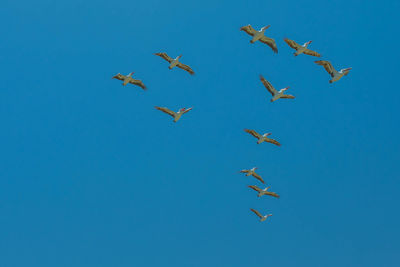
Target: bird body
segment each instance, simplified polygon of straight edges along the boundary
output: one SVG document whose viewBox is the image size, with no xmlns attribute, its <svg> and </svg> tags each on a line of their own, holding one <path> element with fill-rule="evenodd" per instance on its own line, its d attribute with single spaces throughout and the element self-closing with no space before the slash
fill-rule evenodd
<svg viewBox="0 0 400 267">
<path fill-rule="evenodd" d="M 167 114 L 173 117 L 175 119 L 172 121 L 177 122 L 182 116 L 183 115 L 193 109 L 191 108 L 187 108 L 189 109 L 183 108 L 180 109 L 176 112 L 170 110 L 170 109 L 163 107 L 156 107 L 158 106 L 154 107 L 158 110 L 162 111 Z"/>
<path fill-rule="evenodd" d="M 286 91 L 290 88 L 288 87 L 284 88 L 279 90 L 279 91 L 274 88 L 271 83 L 266 80 L 262 75 L 260 75 L 260 79 L 263 84 L 267 90 L 271 93 L 272 97 L 270 101 L 273 102 L 281 98 L 284 99 L 293 99 L 295 98 L 293 95 L 285 94 L 285 90 Z"/>
<path fill-rule="evenodd" d="M 261 222 L 265 221 L 268 217 L 272 216 L 272 214 L 262 215 L 261 213 L 254 209 L 249 209 L 256 214 L 260 219 Z"/>
<path fill-rule="evenodd" d="M 349 68 L 342 69 L 339 71 L 333 68 L 332 64 L 328 61 L 324 60 L 318 60 L 320 61 L 315 61 L 315 63 L 324 67 L 326 71 L 330 74 L 332 78 L 329 82 L 330 84 L 339 80 L 344 76 L 345 76 L 349 73 L 352 68 L 351 67 Z"/>
<path fill-rule="evenodd" d="M 319 57 L 321 57 L 322 56 L 318 53 L 312 50 L 308 49 L 308 45 L 312 43 L 312 41 L 309 41 L 305 43 L 302 45 L 300 45 L 294 41 L 287 38 L 285 38 L 284 41 L 292 48 L 296 50 L 296 51 L 294 54 L 294 56 L 299 56 L 297 55 L 304 54 Z"/>
<path fill-rule="evenodd" d="M 277 141 L 268 137 L 269 135 L 270 137 L 271 133 L 266 133 L 262 135 L 261 135 L 255 131 L 250 129 L 244 129 L 244 131 L 250 134 L 256 138 L 258 139 L 257 144 L 260 144 L 264 142 L 268 142 L 274 144 L 278 146 L 281 146 L 281 144 Z"/>
<path fill-rule="evenodd" d="M 267 190 L 271 187 L 267 187 L 264 189 L 260 189 L 259 187 L 255 186 L 250 186 L 248 187 L 258 192 L 258 197 L 260 197 L 266 195 L 272 196 L 277 198 L 281 197 L 276 193 L 274 192 L 270 192 Z"/>
<path fill-rule="evenodd" d="M 181 68 L 182 69 L 188 72 L 192 75 L 194 74 L 194 72 L 189 66 L 182 63 L 178 60 L 183 56 L 181 55 L 180 55 L 174 59 L 173 59 L 170 57 L 165 53 L 155 53 L 155 55 L 159 56 L 171 64 L 169 66 L 168 68 L 171 69 L 175 67 Z"/>
<path fill-rule="evenodd" d="M 122 85 L 125 86 L 129 83 L 136 85 L 140 87 L 144 90 L 148 89 L 147 88 L 143 83 L 141 80 L 139 80 L 132 78 L 132 76 L 134 72 L 132 72 L 127 75 L 123 75 L 119 73 L 114 76 L 113 75 L 113 79 L 117 79 L 123 81 Z"/>
<path fill-rule="evenodd" d="M 251 25 L 247 25 L 240 28 L 241 31 L 244 31 L 251 36 L 252 36 L 252 40 L 251 38 L 250 43 L 255 43 L 253 42 L 259 41 L 265 44 L 267 44 L 276 54 L 278 51 L 277 46 L 274 39 L 265 36 L 265 31 L 271 26 L 269 25 L 262 28 L 258 31 L 254 29 Z"/>
<path fill-rule="evenodd" d="M 251 168 L 253 169 L 247 170 L 242 170 L 239 172 L 244 173 L 245 173 L 245 176 L 252 176 L 257 179 L 261 182 L 264 183 L 264 181 L 261 176 L 256 173 L 255 170 L 258 168 L 256 167 Z"/>
</svg>

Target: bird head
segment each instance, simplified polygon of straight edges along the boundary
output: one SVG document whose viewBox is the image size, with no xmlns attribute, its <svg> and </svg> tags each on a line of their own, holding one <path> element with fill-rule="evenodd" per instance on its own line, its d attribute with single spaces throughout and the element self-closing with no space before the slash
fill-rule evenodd
<svg viewBox="0 0 400 267">
<path fill-rule="evenodd" d="M 273 133 L 266 133 L 262 136 L 266 137 L 271 135 Z"/>
<path fill-rule="evenodd" d="M 312 40 L 309 41 L 305 43 L 306 46 L 312 43 Z"/>
<path fill-rule="evenodd" d="M 180 55 L 176 58 L 179 59 L 183 56 L 181 55 Z"/>
<path fill-rule="evenodd" d="M 271 187 L 269 186 L 265 188 L 264 191 L 269 191 L 267 190 Z"/>
<path fill-rule="evenodd" d="M 180 112 L 184 112 L 186 109 L 187 108 L 182 108 L 178 111 Z"/>
<path fill-rule="evenodd" d="M 132 72 L 128 74 L 128 77 L 130 77 L 135 73 L 133 72 Z"/>
</svg>

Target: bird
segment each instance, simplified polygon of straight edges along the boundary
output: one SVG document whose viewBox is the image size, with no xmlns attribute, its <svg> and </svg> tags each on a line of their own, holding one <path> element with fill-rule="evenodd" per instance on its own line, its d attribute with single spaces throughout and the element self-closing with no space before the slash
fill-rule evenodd
<svg viewBox="0 0 400 267">
<path fill-rule="evenodd" d="M 287 38 L 285 38 L 284 41 L 292 48 L 296 50 L 296 51 L 294 54 L 294 56 L 298 56 L 300 54 L 304 54 L 313 56 L 317 57 L 321 57 L 322 56 L 318 53 L 314 51 L 307 48 L 310 43 L 311 45 L 312 41 L 309 41 L 305 43 L 302 45 L 300 45 L 294 41 Z"/>
<path fill-rule="evenodd" d="M 271 93 L 272 97 L 270 101 L 273 102 L 281 98 L 286 99 L 293 99 L 295 98 L 293 95 L 285 94 L 285 91 L 289 89 L 291 87 L 288 87 L 281 89 L 278 91 L 272 86 L 270 82 L 269 82 L 261 75 L 260 74 L 260 79 L 263 84 L 267 90 Z"/>
<path fill-rule="evenodd" d="M 273 139 L 267 137 L 271 135 L 271 133 L 266 133 L 262 135 L 261 135 L 255 131 L 250 129 L 244 129 L 244 131 L 250 134 L 256 138 L 258 139 L 257 144 L 259 144 L 263 142 L 268 142 L 274 144 L 278 146 L 281 146 L 281 144 L 277 141 Z"/>
<path fill-rule="evenodd" d="M 240 173 L 246 173 L 246 176 L 250 176 L 250 175 L 257 179 L 261 182 L 264 183 L 264 181 L 260 175 L 255 172 L 255 170 L 258 168 L 256 167 L 251 168 L 253 169 L 247 170 L 241 170 Z"/>
<path fill-rule="evenodd" d="M 340 80 L 343 76 L 347 75 L 352 68 L 351 67 L 349 68 L 341 69 L 340 71 L 336 71 L 332 66 L 332 65 L 329 61 L 323 60 L 318 60 L 320 61 L 315 61 L 315 63 L 324 67 L 326 71 L 330 74 L 332 78 L 329 82 L 330 83 L 336 82 L 336 81 Z"/>
<path fill-rule="evenodd" d="M 174 120 L 172 121 L 176 122 L 180 119 L 182 115 L 192 110 L 192 107 L 187 109 L 186 108 L 182 108 L 178 110 L 178 112 L 171 111 L 170 109 L 163 107 L 161 107 L 155 106 L 156 109 L 162 111 L 167 114 L 168 114 L 174 118 Z"/>
<path fill-rule="evenodd" d="M 264 196 L 262 195 L 267 195 L 272 196 L 277 198 L 281 197 L 276 193 L 274 192 L 270 192 L 267 190 L 271 187 L 267 187 L 264 189 L 260 189 L 259 187 L 251 185 L 252 186 L 247 186 L 250 188 L 258 192 L 258 194 L 259 192 L 258 197 Z"/>
<path fill-rule="evenodd" d="M 250 24 L 242 27 L 239 29 L 254 37 L 250 40 L 250 43 L 255 43 L 253 42 L 259 41 L 263 43 L 268 45 L 275 53 L 278 53 L 278 51 L 276 43 L 274 39 L 267 37 L 264 35 L 266 28 L 267 30 L 270 26 L 270 25 L 263 27 L 258 31 L 256 31 Z"/>
<path fill-rule="evenodd" d="M 256 214 L 260 219 L 261 222 L 265 221 L 268 217 L 272 216 L 272 214 L 268 214 L 264 216 L 260 214 L 257 210 L 253 209 L 249 209 Z"/>
<path fill-rule="evenodd" d="M 194 75 L 194 71 L 187 65 L 184 64 L 180 62 L 179 63 L 179 59 L 183 56 L 181 55 L 180 55 L 174 59 L 173 59 L 170 57 L 165 53 L 155 53 L 155 55 L 159 56 L 170 63 L 169 68 L 170 69 L 174 68 L 176 66 L 188 72 L 192 75 Z"/>
<path fill-rule="evenodd" d="M 143 83 L 141 80 L 133 79 L 132 76 L 135 73 L 133 72 L 132 72 L 127 75 L 126 76 L 119 73 L 112 77 L 113 79 L 117 79 L 123 81 L 123 86 L 127 85 L 129 83 L 136 85 L 140 87 L 144 90 L 148 89 L 147 88 Z"/>
</svg>

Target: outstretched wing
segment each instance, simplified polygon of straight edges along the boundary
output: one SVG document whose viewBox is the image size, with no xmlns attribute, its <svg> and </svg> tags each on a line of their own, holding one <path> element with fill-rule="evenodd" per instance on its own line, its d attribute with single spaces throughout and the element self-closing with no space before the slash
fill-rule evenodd
<svg viewBox="0 0 400 267">
<path fill-rule="evenodd" d="M 269 138 L 266 138 L 265 141 L 276 145 L 279 146 L 281 146 L 281 144 L 277 141 L 273 139 Z"/>
<path fill-rule="evenodd" d="M 125 76 L 119 73 L 112 77 L 113 79 L 124 80 L 125 77 L 123 77 Z"/>
<path fill-rule="evenodd" d="M 306 48 L 303 52 L 304 54 L 313 56 L 317 57 L 321 57 L 322 56 L 318 53 L 314 51 L 307 48 L 307 50 Z"/>
<path fill-rule="evenodd" d="M 192 107 L 187 109 L 181 114 L 184 114 L 190 111 L 191 109 L 192 111 Z"/>
<path fill-rule="evenodd" d="M 264 183 L 264 181 L 261 176 L 256 173 L 252 173 L 254 174 L 252 176 L 259 180 L 260 182 Z"/>
<path fill-rule="evenodd" d="M 262 75 L 260 75 L 260 79 L 263 84 L 267 90 L 271 93 L 272 96 L 276 95 L 278 92 L 271 84 L 271 83 L 266 80 Z"/>
<path fill-rule="evenodd" d="M 132 79 L 130 82 L 132 84 L 136 85 L 140 87 L 144 90 L 148 89 L 147 88 L 141 80 Z"/>
<path fill-rule="evenodd" d="M 264 36 L 260 39 L 260 43 L 261 42 L 268 45 L 275 53 L 278 53 L 278 51 L 276 43 L 274 39 Z"/>
<path fill-rule="evenodd" d="M 251 171 L 248 170 L 242 170 L 238 172 L 242 173 L 247 173 Z"/>
<path fill-rule="evenodd" d="M 287 38 L 285 38 L 284 41 L 292 48 L 296 50 L 300 47 L 300 45 L 294 41 Z"/>
<path fill-rule="evenodd" d="M 323 60 L 318 60 L 320 61 L 315 61 L 316 64 L 323 66 L 328 73 L 333 77 L 334 76 L 333 72 L 334 74 L 334 69 L 329 61 Z"/>
<path fill-rule="evenodd" d="M 175 117 L 175 112 L 172 111 L 167 108 L 163 107 L 160 107 L 156 106 L 155 108 L 158 110 L 162 111 L 167 114 L 168 114 L 173 117 Z"/>
<path fill-rule="evenodd" d="M 252 186 L 247 186 L 250 188 L 258 192 L 261 192 L 262 191 L 259 187 L 251 185 Z"/>
<path fill-rule="evenodd" d="M 244 31 L 248 34 L 252 36 L 255 36 L 253 35 L 257 33 L 257 31 L 250 25 L 246 25 L 248 26 L 244 26 L 239 29 L 242 31 Z"/>
<path fill-rule="evenodd" d="M 189 66 L 179 62 L 177 66 L 178 67 L 188 72 L 192 75 L 194 75 L 194 72 Z"/>
<path fill-rule="evenodd" d="M 256 138 L 258 139 L 262 137 L 262 136 L 255 131 L 250 129 L 244 129 L 244 131 L 250 134 Z"/>
<path fill-rule="evenodd" d="M 280 197 L 277 193 L 273 192 L 265 192 L 265 196 L 266 195 L 272 196 L 278 198 Z"/>
<path fill-rule="evenodd" d="M 255 213 L 258 217 L 263 218 L 263 217 L 258 211 L 254 209 L 250 209 L 251 211 Z"/>
<path fill-rule="evenodd" d="M 296 98 L 292 95 L 282 95 L 280 98 L 292 99 Z"/>
<path fill-rule="evenodd" d="M 159 56 L 170 63 L 174 60 L 173 59 L 167 55 L 168 54 L 161 52 L 163 53 L 155 53 L 155 55 Z"/>
</svg>

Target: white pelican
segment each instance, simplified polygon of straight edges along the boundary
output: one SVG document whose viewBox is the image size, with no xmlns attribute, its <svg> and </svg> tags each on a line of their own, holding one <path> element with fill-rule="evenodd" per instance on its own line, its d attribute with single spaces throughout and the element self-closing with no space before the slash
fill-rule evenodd
<svg viewBox="0 0 400 267">
<path fill-rule="evenodd" d="M 281 144 L 277 141 L 273 139 L 267 137 L 272 134 L 270 133 L 266 133 L 262 135 L 253 130 L 248 129 L 244 129 L 244 131 L 250 134 L 256 138 L 258 139 L 257 144 L 259 144 L 263 142 L 268 142 L 277 145 L 277 146 L 281 146 Z"/>
<path fill-rule="evenodd" d="M 265 221 L 268 217 L 272 216 L 272 214 L 268 214 L 264 216 L 260 214 L 257 210 L 253 209 L 249 209 L 256 214 L 260 219 L 261 222 Z"/>
<path fill-rule="evenodd" d="M 134 72 L 132 72 L 127 75 L 126 76 L 119 73 L 112 77 L 113 79 L 117 79 L 123 81 L 123 86 L 127 85 L 129 83 L 136 85 L 140 87 L 144 90 L 148 89 L 147 88 L 143 83 L 141 80 L 137 80 L 132 78 L 132 76 Z"/>
<path fill-rule="evenodd" d="M 325 68 L 326 71 L 330 74 L 332 78 L 329 82 L 330 83 L 336 82 L 336 81 L 340 80 L 343 76 L 347 75 L 352 68 L 351 67 L 349 68 L 341 69 L 340 71 L 336 71 L 332 66 L 330 62 L 325 60 L 318 60 L 320 61 L 315 61 L 316 64 L 321 65 Z"/>
<path fill-rule="evenodd" d="M 313 56 L 317 57 L 321 57 L 322 56 L 318 53 L 314 51 L 307 48 L 310 43 L 311 45 L 312 41 L 309 41 L 305 43 L 302 45 L 299 44 L 294 41 L 287 38 L 285 38 L 284 41 L 292 48 L 296 50 L 296 51 L 294 54 L 294 56 L 298 56 L 298 55 L 303 53 L 304 54 Z"/>
<path fill-rule="evenodd" d="M 191 108 L 187 108 L 189 109 L 183 108 L 179 109 L 178 112 L 171 111 L 170 109 L 163 107 L 156 107 L 158 106 L 154 107 L 158 110 L 162 111 L 167 114 L 168 114 L 174 118 L 174 122 L 176 122 L 180 119 L 182 115 L 193 109 Z"/>
<path fill-rule="evenodd" d="M 260 79 L 263 84 L 267 90 L 271 93 L 272 97 L 270 101 L 273 102 L 281 98 L 286 99 L 293 99 L 296 98 L 292 95 L 285 94 L 285 91 L 289 89 L 289 87 L 288 87 L 281 89 L 278 91 L 261 75 L 260 74 Z"/>
<path fill-rule="evenodd" d="M 271 26 L 269 25 L 262 28 L 258 31 L 255 30 L 251 25 L 247 25 L 240 28 L 240 30 L 244 31 L 248 34 L 254 37 L 250 41 L 250 43 L 255 43 L 253 42 L 259 41 L 267 45 L 272 48 L 272 49 L 275 53 L 279 53 L 278 52 L 277 46 L 274 39 L 267 37 L 264 34 L 266 29 L 267 29 Z"/>
<path fill-rule="evenodd" d="M 272 196 L 277 198 L 281 197 L 276 193 L 274 192 L 270 192 L 267 190 L 271 187 L 267 187 L 264 189 L 260 189 L 259 187 L 255 186 L 251 186 L 253 185 L 247 187 L 251 188 L 259 193 L 258 196 L 259 197 L 264 196 L 262 195 L 267 195 Z"/>
<path fill-rule="evenodd" d="M 253 168 L 249 170 L 241 170 L 240 173 L 246 173 L 246 176 L 250 176 L 250 175 L 257 179 L 261 182 L 264 183 L 264 181 L 261 176 L 256 173 L 255 170 L 258 168 L 256 167 Z"/>
<path fill-rule="evenodd" d="M 155 55 L 159 56 L 170 63 L 169 68 L 170 69 L 174 68 L 176 66 L 188 72 L 192 75 L 194 74 L 194 72 L 189 66 L 184 64 L 180 62 L 179 63 L 179 59 L 183 56 L 181 55 L 180 55 L 174 59 L 173 59 L 170 57 L 165 53 L 155 53 Z"/>
</svg>

